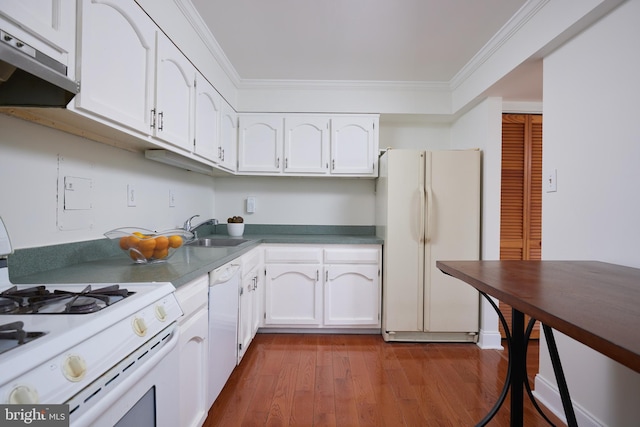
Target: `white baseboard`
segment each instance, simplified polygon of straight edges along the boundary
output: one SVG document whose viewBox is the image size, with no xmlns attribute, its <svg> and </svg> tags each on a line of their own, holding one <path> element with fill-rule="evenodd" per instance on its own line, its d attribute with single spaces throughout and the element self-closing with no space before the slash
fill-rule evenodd
<svg viewBox="0 0 640 427">
<path fill-rule="evenodd" d="M 566 419 L 560 395 L 558 390 L 555 386 L 539 375 L 535 376 L 535 390 L 533 390 L 533 394 L 537 401 L 559 418 L 566 424 Z M 607 427 L 593 417 L 585 410 L 574 402 L 572 402 L 577 422 L 580 427 Z"/>
<path fill-rule="evenodd" d="M 482 349 L 494 349 L 503 350 L 503 347 L 501 343 L 501 336 L 499 331 L 485 331 L 481 329 L 479 335 L 477 345 Z"/>
</svg>

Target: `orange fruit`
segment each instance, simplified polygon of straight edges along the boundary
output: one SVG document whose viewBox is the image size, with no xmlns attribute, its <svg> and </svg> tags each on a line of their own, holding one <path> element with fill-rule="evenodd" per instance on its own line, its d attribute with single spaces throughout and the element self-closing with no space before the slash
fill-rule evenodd
<svg viewBox="0 0 640 427">
<path fill-rule="evenodd" d="M 135 261 L 144 260 L 144 256 L 140 253 L 134 250 L 130 250 L 132 251 L 129 251 L 129 256 Z"/>
<path fill-rule="evenodd" d="M 140 240 L 141 239 L 136 236 L 129 236 L 127 237 L 128 241 L 128 247 L 131 248 L 137 248 L 140 241 Z"/>
<path fill-rule="evenodd" d="M 182 244 L 183 241 L 181 236 L 177 235 L 173 235 L 168 238 L 169 242 L 169 246 L 172 248 L 179 248 Z"/>
<path fill-rule="evenodd" d="M 138 247 L 141 252 L 146 253 L 150 252 L 152 253 L 156 246 L 156 240 L 152 238 L 147 238 L 149 239 L 143 239 L 139 241 Z"/>
<path fill-rule="evenodd" d="M 133 232 L 132 234 L 140 238 L 144 238 L 146 236 L 141 232 L 140 232 L 136 231 L 138 232 Z"/>
<path fill-rule="evenodd" d="M 156 243 L 155 246 L 155 250 L 160 250 L 168 248 L 169 244 L 169 238 L 165 236 L 157 236 L 155 239 Z"/>
<path fill-rule="evenodd" d="M 163 249 L 158 249 L 157 246 L 153 253 L 153 258 L 158 259 L 163 259 L 167 257 L 169 252 L 169 251 L 168 247 Z"/>
<path fill-rule="evenodd" d="M 154 251 L 153 247 L 152 249 L 148 249 L 140 250 L 140 251 L 144 257 L 145 258 L 148 260 L 151 258 L 152 258 Z"/>
<path fill-rule="evenodd" d="M 119 240 L 119 244 L 120 248 L 124 250 L 128 250 L 129 248 L 129 246 L 128 237 L 124 236 L 126 237 L 121 237 Z"/>
</svg>

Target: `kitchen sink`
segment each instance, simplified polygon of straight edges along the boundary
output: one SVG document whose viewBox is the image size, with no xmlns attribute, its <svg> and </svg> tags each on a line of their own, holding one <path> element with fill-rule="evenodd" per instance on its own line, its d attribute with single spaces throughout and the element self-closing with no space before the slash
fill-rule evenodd
<svg viewBox="0 0 640 427">
<path fill-rule="evenodd" d="M 245 239 L 225 238 L 200 238 L 186 244 L 189 246 L 204 247 L 214 248 L 225 247 L 233 247 L 249 241 L 250 240 Z"/>
</svg>

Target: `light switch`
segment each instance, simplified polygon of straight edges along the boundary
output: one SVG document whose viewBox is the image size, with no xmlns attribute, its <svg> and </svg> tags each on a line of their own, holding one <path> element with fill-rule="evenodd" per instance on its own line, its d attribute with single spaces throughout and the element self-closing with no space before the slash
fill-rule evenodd
<svg viewBox="0 0 640 427">
<path fill-rule="evenodd" d="M 256 206 L 255 205 L 255 197 L 251 196 L 249 196 L 246 200 L 246 209 L 247 213 L 254 213 L 255 211 Z"/>
<path fill-rule="evenodd" d="M 545 178 L 545 188 L 547 193 L 552 192 L 556 192 L 557 190 L 557 171 L 558 170 L 554 169 L 548 173 L 547 174 Z"/>
</svg>

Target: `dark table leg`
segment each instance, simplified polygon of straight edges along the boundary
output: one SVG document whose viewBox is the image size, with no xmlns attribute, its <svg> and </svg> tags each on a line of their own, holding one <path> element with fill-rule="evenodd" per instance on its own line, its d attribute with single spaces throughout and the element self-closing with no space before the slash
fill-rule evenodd
<svg viewBox="0 0 640 427">
<path fill-rule="evenodd" d="M 510 381 L 510 387 L 511 397 L 510 401 L 511 415 L 511 421 L 510 425 L 513 427 L 523 427 L 523 390 L 525 378 L 526 366 L 524 332 L 524 314 L 512 308 L 512 326 L 511 330 L 512 338 L 511 353 L 512 363 L 512 369 Z"/>
</svg>

